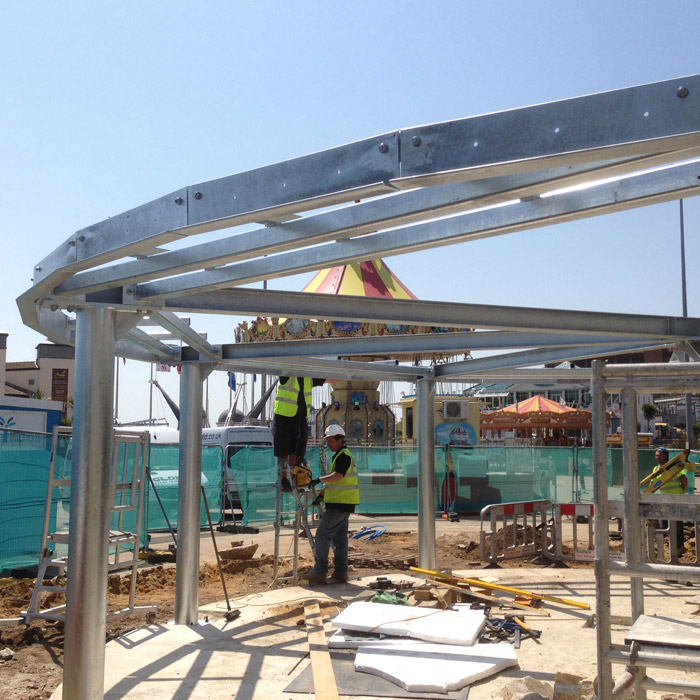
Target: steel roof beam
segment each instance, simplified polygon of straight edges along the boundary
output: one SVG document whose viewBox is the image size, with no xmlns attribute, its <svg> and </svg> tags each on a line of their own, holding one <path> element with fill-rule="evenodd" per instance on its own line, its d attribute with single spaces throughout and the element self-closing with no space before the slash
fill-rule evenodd
<svg viewBox="0 0 700 700">
<path fill-rule="evenodd" d="M 435 366 L 435 377 L 448 377 L 465 376 L 472 373 L 479 373 L 485 370 L 527 366 L 567 360 L 601 357 L 622 353 L 665 347 L 669 344 L 640 343 L 636 346 L 621 345 L 540 349 L 505 354 Z"/>
<path fill-rule="evenodd" d="M 406 226 L 338 243 L 329 243 L 305 250 L 239 263 L 209 271 L 192 273 L 159 281 L 136 285 L 134 295 L 136 299 L 160 299 L 187 292 L 219 289 L 375 258 L 402 254 L 544 226 L 700 194 L 700 163 L 690 163 L 580 190 L 454 216 L 444 219 Z"/>
<path fill-rule="evenodd" d="M 390 197 L 363 202 L 335 210 L 233 235 L 222 239 L 86 272 L 79 273 L 56 287 L 54 294 L 85 293 L 115 286 L 121 286 L 210 267 L 214 267 L 330 241 L 341 237 L 350 238 L 374 232 L 378 229 L 417 222 L 429 218 L 449 215 L 470 209 L 496 204 L 523 197 L 533 197 L 555 189 L 587 182 L 594 177 L 608 177 L 667 161 L 666 154 L 642 159 L 593 163 L 522 174 L 490 178 L 474 182 L 451 184 L 398 193 Z"/>
<path fill-rule="evenodd" d="M 313 356 L 356 356 L 392 354 L 449 353 L 455 354 L 477 350 L 496 350 L 514 348 L 572 346 L 582 345 L 639 344 L 638 338 L 619 336 L 564 333 L 535 333 L 504 331 L 482 332 L 450 332 L 440 333 L 337 338 L 325 338 L 319 337 L 301 340 L 280 340 L 230 344 L 222 345 L 222 357 L 227 360 Z M 662 343 L 667 341 L 655 339 Z"/>
<path fill-rule="evenodd" d="M 211 360 L 221 358 L 221 348 L 214 346 L 207 342 L 205 338 L 194 330 L 187 324 L 181 321 L 177 315 L 171 312 L 162 311 L 151 314 L 151 318 L 157 321 L 160 325 L 199 353 L 205 356 Z"/>
<path fill-rule="evenodd" d="M 700 131 L 700 75 L 687 77 L 475 117 L 397 131 L 254 170 L 188 187 L 77 232 L 35 268 L 37 282 L 63 267 L 75 272 L 129 255 L 147 254 L 159 245 L 179 237 L 245 223 L 286 218 L 295 213 L 393 190 L 394 186 L 412 188 L 598 161 L 669 153 L 669 161 L 678 159 L 677 151 L 697 148 Z"/>
<path fill-rule="evenodd" d="M 389 323 L 508 330 L 564 332 L 671 339 L 700 338 L 700 318 L 659 316 L 535 308 L 454 303 L 435 301 L 386 299 L 255 289 L 231 289 L 167 299 L 165 306 L 170 310 L 182 312 L 221 313 L 237 315 L 264 315 L 291 318 L 320 318 L 351 321 L 375 321 Z"/>
<path fill-rule="evenodd" d="M 412 382 L 420 378 L 432 375 L 432 369 L 428 367 L 424 368 L 385 364 L 314 358 L 285 358 L 281 360 L 268 360 L 262 359 L 228 361 L 221 363 L 220 368 L 235 371 L 250 373 L 261 373 L 280 376 L 291 375 L 300 376 L 371 380 L 382 380 Z"/>
</svg>

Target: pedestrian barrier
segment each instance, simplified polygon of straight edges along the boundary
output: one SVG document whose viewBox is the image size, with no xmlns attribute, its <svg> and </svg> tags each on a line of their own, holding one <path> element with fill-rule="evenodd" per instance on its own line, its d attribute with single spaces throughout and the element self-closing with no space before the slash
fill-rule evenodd
<svg viewBox="0 0 700 700">
<path fill-rule="evenodd" d="M 688 522 L 669 520 L 648 519 L 645 524 L 648 561 L 654 564 L 667 564 L 689 566 L 700 566 L 697 549 L 698 535 L 700 535 L 700 521 Z M 685 548 L 679 551 L 676 536 L 677 529 L 682 523 L 686 525 L 692 525 L 695 545 L 690 545 L 686 539 Z M 681 560 L 682 555 L 694 548 L 694 558 Z"/>
<path fill-rule="evenodd" d="M 542 554 L 545 541 L 547 517 L 553 506 L 552 502 L 547 500 L 520 502 L 490 505 L 482 508 L 480 518 L 480 558 L 494 563 L 501 560 Z M 485 530 L 486 524 L 491 529 Z"/>
<path fill-rule="evenodd" d="M 544 548 L 544 556 L 553 561 L 593 561 L 595 555 L 593 533 L 593 522 L 594 508 L 593 504 L 569 503 L 558 503 L 553 505 L 553 516 L 547 527 L 547 535 L 550 543 Z M 573 552 L 564 554 L 563 549 L 563 517 L 571 517 L 572 528 Z M 585 531 L 581 536 L 581 529 Z"/>
</svg>

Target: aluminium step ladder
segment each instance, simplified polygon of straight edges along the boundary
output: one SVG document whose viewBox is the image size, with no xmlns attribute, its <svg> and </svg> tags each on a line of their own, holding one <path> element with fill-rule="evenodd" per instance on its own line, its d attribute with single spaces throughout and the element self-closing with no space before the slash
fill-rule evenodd
<svg viewBox="0 0 700 700">
<path fill-rule="evenodd" d="M 297 487 L 287 460 L 280 460 L 276 497 L 273 582 L 277 583 L 281 581 L 291 581 L 292 585 L 297 585 L 299 580 L 298 568 L 299 538 L 303 531 L 313 553 L 314 545 L 314 538 L 311 527 L 317 525 L 320 520 L 323 510 L 323 502 L 320 492 L 314 487 L 308 489 Z M 283 539 L 282 524 L 285 517 L 293 518 L 289 534 L 292 539 L 285 554 L 280 552 Z M 292 560 L 292 571 L 288 576 L 279 576 L 280 565 L 283 560 Z M 285 509 L 285 495 L 290 496 L 292 501 L 291 509 Z M 285 478 L 290 487 L 289 491 L 283 491 L 282 484 Z"/>
<path fill-rule="evenodd" d="M 131 573 L 128 604 L 125 608 L 107 613 L 107 619 L 113 619 L 136 612 L 146 612 L 151 618 L 157 606 L 135 606 L 136 579 L 139 563 L 139 545 L 143 522 L 144 497 L 148 482 L 147 470 L 149 447 L 149 433 L 115 433 L 112 455 L 111 474 L 112 502 L 110 524 L 115 527 L 109 531 L 109 552 L 108 573 L 127 572 Z M 65 474 L 69 467 L 72 428 L 58 427 L 54 430 L 42 533 L 40 558 L 35 586 L 28 607 L 20 612 L 27 626 L 34 619 L 65 621 L 65 603 L 46 608 L 41 607 L 44 596 L 67 593 L 66 586 L 45 585 L 44 580 L 48 573 L 55 571 L 57 575 L 71 576 L 67 546 L 69 538 L 69 528 L 49 533 L 52 507 L 56 502 L 55 520 L 68 524 L 68 513 L 64 505 L 65 495 L 70 493 L 70 477 Z M 54 498 L 54 489 L 58 489 L 58 495 L 64 498 Z M 57 478 L 57 466 L 63 474 Z M 63 518 L 57 512 L 63 506 Z"/>
</svg>

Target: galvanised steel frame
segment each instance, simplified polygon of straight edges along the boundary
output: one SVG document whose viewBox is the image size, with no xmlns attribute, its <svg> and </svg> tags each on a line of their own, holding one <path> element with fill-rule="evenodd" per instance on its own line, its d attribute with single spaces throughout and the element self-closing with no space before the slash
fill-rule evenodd
<svg viewBox="0 0 700 700">
<path fill-rule="evenodd" d="M 372 378 L 418 382 L 420 419 L 428 426 L 435 381 L 490 376 L 505 370 L 637 349 L 681 345 L 694 360 L 700 359 L 700 319 L 509 307 L 425 301 L 372 299 L 245 289 L 241 285 L 345 263 L 418 251 L 696 195 L 700 189 L 700 164 L 688 161 L 700 155 L 700 75 L 392 132 L 306 156 L 184 188 L 77 232 L 34 267 L 33 286 L 17 299 L 24 322 L 57 342 L 76 344 L 76 408 L 76 469 L 100 471 L 100 453 L 111 445 L 112 355 L 182 365 L 183 413 L 193 412 L 181 450 L 181 482 L 188 491 L 181 499 L 180 533 L 193 533 L 198 522 L 198 481 L 187 478 L 199 437 L 198 403 L 191 395 L 194 386 L 212 369 L 346 378 Z M 264 315 L 473 328 L 477 331 L 423 335 L 215 345 L 193 330 L 177 312 Z M 103 615 L 72 595 L 69 581 L 64 690 L 70 697 L 102 697 L 104 629 L 85 640 L 83 628 Z M 501 354 L 426 368 L 333 358 L 435 351 L 455 354 L 475 349 L 498 350 Z M 180 547 L 176 621 L 191 624 L 196 611 L 197 547 Z M 102 528 L 83 533 L 90 504 L 105 502 L 101 479 L 75 479 L 83 491 L 75 494 L 74 543 L 91 549 Z M 434 555 L 430 525 L 433 497 L 421 489 L 419 559 L 429 562 Z M 167 251 L 166 244 L 224 228 L 232 231 L 217 240 Z M 155 322 L 185 345 L 175 348 L 139 327 Z M 432 484 L 432 451 L 420 444 L 422 485 Z M 102 569 L 87 558 L 75 576 L 101 577 Z"/>
<path fill-rule="evenodd" d="M 700 683 L 684 677 L 677 671 L 696 672 L 700 669 L 700 653 L 682 635 L 677 638 L 674 646 L 660 634 L 642 644 L 635 642 L 630 645 L 613 644 L 611 636 L 611 576 L 629 577 L 631 619 L 633 623 L 644 613 L 644 579 L 682 579 L 700 583 L 700 571 L 697 567 L 648 563 L 644 556 L 644 522 L 648 519 L 682 520 L 697 521 L 700 495 L 640 494 L 639 482 L 636 396 L 639 391 L 655 393 L 700 392 L 700 365 L 686 363 L 635 365 L 608 365 L 595 359 L 592 371 L 595 531 L 596 618 L 598 685 L 597 696 L 601 698 L 622 698 L 630 684 L 634 686 L 635 699 L 645 700 L 647 690 L 697 694 L 700 690 Z M 605 431 L 606 397 L 610 394 L 620 394 L 622 413 L 624 499 L 620 502 L 608 501 L 607 454 Z M 624 562 L 611 561 L 609 555 L 608 519 L 613 515 L 623 518 Z M 657 679 L 647 676 L 647 666 L 675 670 L 675 679 Z M 611 663 L 626 664 L 626 675 L 613 684 Z"/>
</svg>

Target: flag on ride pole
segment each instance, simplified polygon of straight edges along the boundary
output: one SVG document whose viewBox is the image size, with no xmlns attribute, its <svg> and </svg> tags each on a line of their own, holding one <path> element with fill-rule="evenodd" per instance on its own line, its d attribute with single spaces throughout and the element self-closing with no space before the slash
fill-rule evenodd
<svg viewBox="0 0 700 700">
<path fill-rule="evenodd" d="M 228 372 L 228 387 L 233 391 L 237 390 L 236 389 L 236 380 L 235 373 L 231 372 Z"/>
</svg>

